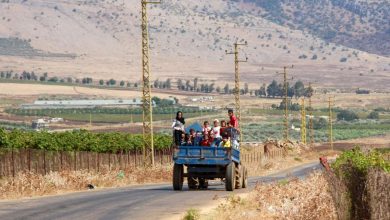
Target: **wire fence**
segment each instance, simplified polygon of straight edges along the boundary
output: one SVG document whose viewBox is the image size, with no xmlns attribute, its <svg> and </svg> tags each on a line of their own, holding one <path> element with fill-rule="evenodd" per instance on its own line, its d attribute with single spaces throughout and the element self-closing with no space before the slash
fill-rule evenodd
<svg viewBox="0 0 390 220">
<path fill-rule="evenodd" d="M 30 172 L 44 175 L 51 172 L 70 170 L 70 171 L 85 170 L 98 172 L 103 169 L 125 169 L 133 167 L 143 167 L 142 155 L 142 151 L 134 151 L 115 153 L 103 153 L 75 151 L 74 152 L 58 151 L 52 151 L 32 149 L 8 149 L 6 150 L 0 150 L 0 178 L 5 177 L 14 177 L 20 172 Z M 241 153 L 241 161 L 245 164 L 259 163 L 265 159 L 271 159 L 283 156 L 283 149 L 275 149 L 265 152 L 261 148 L 250 152 Z M 155 164 L 168 165 L 172 163 L 172 149 L 166 149 L 162 150 L 155 150 Z"/>
</svg>

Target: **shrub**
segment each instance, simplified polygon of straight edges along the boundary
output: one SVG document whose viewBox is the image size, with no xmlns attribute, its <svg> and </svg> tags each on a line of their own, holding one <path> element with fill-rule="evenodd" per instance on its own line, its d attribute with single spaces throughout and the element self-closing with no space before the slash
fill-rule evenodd
<svg viewBox="0 0 390 220">
<path fill-rule="evenodd" d="M 377 111 L 373 111 L 366 117 L 369 119 L 379 119 L 379 113 Z"/>
<path fill-rule="evenodd" d="M 352 111 L 348 110 L 340 110 L 340 111 L 337 115 L 337 120 L 353 121 L 354 120 L 359 119 L 358 115 Z"/>
<path fill-rule="evenodd" d="M 340 59 L 340 62 L 346 62 L 347 60 L 348 59 L 344 57 Z"/>
</svg>

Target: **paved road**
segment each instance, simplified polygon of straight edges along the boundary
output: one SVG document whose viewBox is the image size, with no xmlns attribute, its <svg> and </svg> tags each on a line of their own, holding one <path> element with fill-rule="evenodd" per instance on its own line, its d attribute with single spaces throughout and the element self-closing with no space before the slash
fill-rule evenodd
<svg viewBox="0 0 390 220">
<path fill-rule="evenodd" d="M 17 219 L 37 219 L 41 220 L 58 219 L 80 219 L 84 220 L 93 219 L 129 219 L 133 220 L 140 219 L 168 219 L 184 212 L 190 208 L 195 208 L 203 206 L 208 203 L 213 201 L 215 197 L 219 198 L 228 196 L 232 192 L 226 192 L 222 183 L 216 181 L 211 184 L 208 190 L 196 191 L 189 191 L 185 186 L 182 192 L 173 191 L 171 184 L 157 184 L 114 189 L 90 191 L 59 196 L 54 196 L 5 202 L 0 202 L 0 220 Z M 249 188 L 245 189 L 235 190 L 234 193 L 244 193 L 254 187 L 257 181 L 262 181 L 266 182 L 283 179 L 289 176 L 303 177 L 315 169 L 320 169 L 319 163 L 315 162 L 272 175 L 261 177 L 255 177 L 249 178 Z"/>
</svg>

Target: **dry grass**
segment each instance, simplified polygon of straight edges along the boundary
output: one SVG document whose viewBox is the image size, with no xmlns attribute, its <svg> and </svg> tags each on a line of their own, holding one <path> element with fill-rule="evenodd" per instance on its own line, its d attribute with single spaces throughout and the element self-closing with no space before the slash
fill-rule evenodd
<svg viewBox="0 0 390 220">
<path fill-rule="evenodd" d="M 87 185 L 91 184 L 98 188 L 109 187 L 119 187 L 137 184 L 162 182 L 166 182 L 170 180 L 172 175 L 172 171 L 171 166 L 165 165 L 147 169 L 141 168 L 137 168 L 125 170 L 105 170 L 98 173 L 94 172 L 95 173 L 84 171 L 72 171 L 52 172 L 46 175 L 35 174 L 31 173 L 20 173 L 14 178 L 4 179 L 0 180 L 0 199 L 16 199 L 26 197 L 49 195 L 76 191 L 87 190 Z"/>
<path fill-rule="evenodd" d="M 228 198 L 226 202 L 220 205 L 212 219 L 336 219 L 336 212 L 329 189 L 328 184 L 324 177 L 321 173 L 313 173 L 304 180 L 296 179 L 285 180 L 270 184 L 258 183 L 254 190 L 250 192 L 246 199 L 236 196 L 232 196 Z"/>
</svg>

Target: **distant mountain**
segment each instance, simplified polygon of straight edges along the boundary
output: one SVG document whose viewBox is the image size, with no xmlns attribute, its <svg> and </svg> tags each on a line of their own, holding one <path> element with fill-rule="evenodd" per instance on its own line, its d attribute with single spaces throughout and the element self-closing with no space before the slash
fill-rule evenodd
<svg viewBox="0 0 390 220">
<path fill-rule="evenodd" d="M 243 0 L 242 2 L 255 5 L 251 9 L 253 13 L 277 23 L 295 29 L 305 30 L 328 41 L 369 52 L 389 56 L 390 54 L 390 0 L 297 0 Z M 236 0 L 231 1 L 238 2 Z"/>
<path fill-rule="evenodd" d="M 365 8 L 363 3 L 356 4 L 362 8 L 360 14 L 351 10 L 355 7 L 338 4 L 334 1 L 320 0 L 291 1 L 265 0 L 260 1 L 238 0 L 198 0 L 194 1 L 172 0 L 164 0 L 162 4 L 148 6 L 151 69 L 153 80 L 166 78 L 191 80 L 195 77 L 223 86 L 234 81 L 234 56 L 226 55 L 225 50 L 231 51 L 235 42 L 248 42 L 248 46 L 240 47 L 240 59 L 248 58 L 248 62 L 240 65 L 242 82 L 248 82 L 250 87 L 257 88 L 264 82 L 268 83 L 273 79 L 280 77 L 277 73 L 285 65 L 294 64 L 293 78 L 307 81 L 319 81 L 322 87 L 388 89 L 390 74 L 390 58 L 379 54 L 388 54 L 389 41 L 386 41 L 388 25 L 386 21 L 388 3 L 377 3 L 376 8 L 369 0 Z M 0 71 L 9 70 L 16 72 L 33 71 L 37 74 L 47 72 L 50 76 L 83 78 L 90 77 L 95 81 L 112 78 L 134 82 L 141 80 L 141 0 L 0 0 Z M 349 25 L 355 19 L 355 25 Z"/>
</svg>

